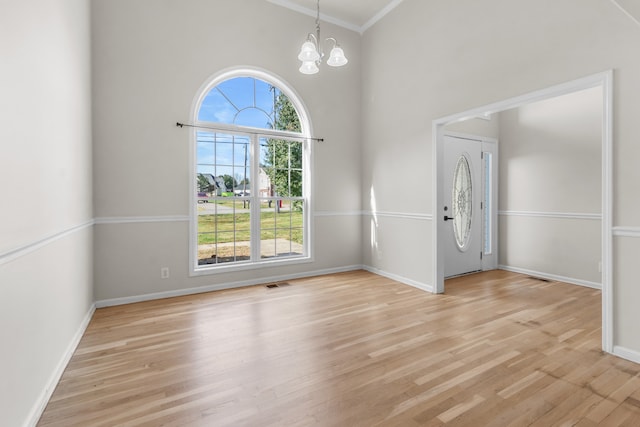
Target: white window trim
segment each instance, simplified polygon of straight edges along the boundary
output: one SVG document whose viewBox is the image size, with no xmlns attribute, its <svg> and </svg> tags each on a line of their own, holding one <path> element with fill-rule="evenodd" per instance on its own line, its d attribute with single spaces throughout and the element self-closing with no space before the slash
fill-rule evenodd
<svg viewBox="0 0 640 427">
<path fill-rule="evenodd" d="M 189 152 L 189 276 L 201 276 L 252 270 L 270 267 L 279 267 L 314 262 L 313 246 L 314 235 L 313 180 L 314 175 L 313 166 L 313 158 L 312 127 L 307 108 L 302 101 L 300 96 L 281 78 L 272 73 L 253 67 L 233 67 L 219 72 L 211 76 L 200 88 L 192 104 L 190 114 L 191 122 L 198 126 L 211 126 L 210 122 L 202 122 L 198 120 L 198 111 L 201 104 L 211 89 L 225 80 L 241 77 L 250 77 L 262 80 L 275 86 L 288 97 L 298 113 L 301 127 L 301 133 L 271 132 L 267 129 L 262 129 L 224 124 L 215 124 L 222 132 L 249 135 L 252 139 L 252 147 L 262 136 L 271 137 L 284 137 L 288 139 L 301 140 L 304 144 L 303 169 L 304 173 L 303 186 L 303 193 L 306 197 L 307 201 L 304 212 L 304 228 L 303 232 L 304 250 L 304 255 L 279 259 L 255 260 L 251 262 L 241 263 L 220 264 L 207 266 L 198 266 L 197 240 L 197 190 L 194 178 L 197 169 L 196 134 L 196 128 L 190 133 Z M 254 154 L 254 162 L 260 162 Z"/>
</svg>

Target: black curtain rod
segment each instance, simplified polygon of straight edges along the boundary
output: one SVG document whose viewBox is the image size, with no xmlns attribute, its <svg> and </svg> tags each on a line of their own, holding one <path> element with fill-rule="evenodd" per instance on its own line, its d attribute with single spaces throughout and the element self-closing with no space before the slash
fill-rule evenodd
<svg viewBox="0 0 640 427">
<path fill-rule="evenodd" d="M 223 132 L 227 131 L 232 132 L 232 131 L 225 129 L 212 127 L 202 126 L 184 123 L 176 122 L 176 126 L 182 128 L 186 126 L 187 127 L 202 129 L 217 130 L 215 131 Z M 238 133 L 242 133 L 254 135 L 265 135 L 262 133 L 253 131 L 249 131 L 239 130 Z M 311 140 L 319 142 L 323 142 L 324 140 L 323 138 L 311 137 L 299 137 L 300 139 L 304 139 Z M 290 137 L 296 138 L 294 135 Z M 287 135 L 283 135 L 284 138 Z"/>
</svg>

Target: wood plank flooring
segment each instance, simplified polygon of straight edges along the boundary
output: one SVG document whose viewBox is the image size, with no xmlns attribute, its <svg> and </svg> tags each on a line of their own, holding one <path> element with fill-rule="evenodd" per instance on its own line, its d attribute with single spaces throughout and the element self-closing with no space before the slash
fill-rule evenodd
<svg viewBox="0 0 640 427">
<path fill-rule="evenodd" d="M 601 294 L 596 290 L 555 282 L 548 283 L 501 270 L 448 280 L 445 295 L 433 295 L 367 272 L 359 271 L 291 281 L 288 285 L 270 289 L 260 286 L 98 309 L 39 422 L 39 426 L 449 426 L 640 426 L 640 365 L 601 353 Z"/>
</svg>

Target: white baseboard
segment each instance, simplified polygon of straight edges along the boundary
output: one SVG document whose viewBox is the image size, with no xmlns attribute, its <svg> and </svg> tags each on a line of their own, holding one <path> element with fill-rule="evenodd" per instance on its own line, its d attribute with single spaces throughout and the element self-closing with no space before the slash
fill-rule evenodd
<svg viewBox="0 0 640 427">
<path fill-rule="evenodd" d="M 614 355 L 633 362 L 640 364 L 640 352 L 639 352 L 619 346 L 613 346 L 613 353 Z"/>
<path fill-rule="evenodd" d="M 318 270 L 286 275 L 274 276 L 267 276 L 249 280 L 211 285 L 161 292 L 118 298 L 100 300 L 95 303 L 96 308 L 100 308 L 154 300 L 173 297 L 190 295 L 215 291 L 249 286 L 281 281 L 292 280 L 301 278 L 332 274 L 363 269 L 362 265 L 352 265 L 335 268 Z"/>
<path fill-rule="evenodd" d="M 362 269 L 375 274 L 386 277 L 399 282 L 419 289 L 428 292 L 433 293 L 433 286 L 426 284 L 410 279 L 391 273 L 369 266 L 362 266 Z"/>
<path fill-rule="evenodd" d="M 551 280 L 558 281 L 581 286 L 601 290 L 603 286 L 599 283 L 557 275 L 546 273 L 515 267 L 503 265 L 499 265 L 498 269 L 527 275 Z"/>
<path fill-rule="evenodd" d="M 96 309 L 96 305 L 92 304 L 78 328 L 61 359 L 57 365 L 40 395 L 33 406 L 28 417 L 24 424 L 24 427 L 35 427 L 43 413 L 45 408 L 66 368 L 73 355 L 91 320 Z"/>
<path fill-rule="evenodd" d="M 357 265 L 350 265 L 341 267 L 311 271 L 301 273 L 286 275 L 263 277 L 250 280 L 219 284 L 154 293 L 118 298 L 99 300 L 95 302 L 95 307 L 100 308 L 154 300 L 173 297 L 190 295 L 228 289 L 257 285 L 266 283 L 298 279 L 301 278 L 325 275 L 358 270 L 365 270 L 417 288 L 427 292 L 433 292 L 432 286 L 374 268 L 369 266 Z"/>
</svg>

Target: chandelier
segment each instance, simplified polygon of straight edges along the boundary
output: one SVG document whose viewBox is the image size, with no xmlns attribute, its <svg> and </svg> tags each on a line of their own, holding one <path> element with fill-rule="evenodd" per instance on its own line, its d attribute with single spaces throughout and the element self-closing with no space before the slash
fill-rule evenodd
<svg viewBox="0 0 640 427">
<path fill-rule="evenodd" d="M 316 29 L 316 34 L 309 33 L 306 40 L 302 46 L 298 58 L 302 63 L 298 71 L 304 74 L 315 74 L 319 72 L 319 67 L 325 55 L 322 49 L 320 33 L 320 9 L 319 0 L 317 0 Z M 348 61 L 344 54 L 343 50 L 339 45 L 335 38 L 329 37 L 324 40 L 334 44 L 331 50 L 326 64 L 333 67 L 339 67 L 345 65 Z"/>
</svg>

